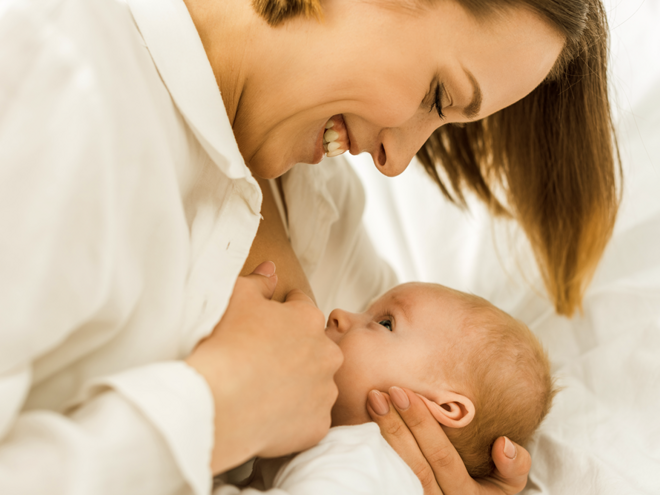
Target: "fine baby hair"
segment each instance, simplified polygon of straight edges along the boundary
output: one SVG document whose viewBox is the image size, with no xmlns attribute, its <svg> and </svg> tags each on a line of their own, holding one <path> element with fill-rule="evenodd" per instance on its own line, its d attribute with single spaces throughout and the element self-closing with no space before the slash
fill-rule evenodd
<svg viewBox="0 0 660 495">
<path fill-rule="evenodd" d="M 465 305 L 463 330 L 474 342 L 466 352 L 457 353 L 455 365 L 455 380 L 467 388 L 466 393 L 472 398 L 476 411 L 474 419 L 464 428 L 443 428 L 463 460 L 471 476 L 482 477 L 490 475 L 495 467 L 490 454 L 493 444 L 498 437 L 505 436 L 519 444 L 525 444 L 539 426 L 549 410 L 556 391 L 551 374 L 549 360 L 542 346 L 526 325 L 479 297 L 464 294 L 462 298 Z"/>
<path fill-rule="evenodd" d="M 372 420 L 364 405 L 364 397 L 372 391 L 389 390 L 391 394 L 405 394 L 401 387 L 417 394 L 443 429 L 461 457 L 469 473 L 475 477 L 489 476 L 495 467 L 490 452 L 497 438 L 504 436 L 519 444 L 526 444 L 549 410 L 555 391 L 548 359 L 540 343 L 525 325 L 484 299 L 437 284 L 414 282 L 396 286 L 372 302 L 363 313 L 353 313 L 336 308 L 330 315 L 325 333 L 338 344 L 344 355 L 344 362 L 334 377 L 340 392 L 331 413 L 333 426 L 364 424 Z"/>
</svg>

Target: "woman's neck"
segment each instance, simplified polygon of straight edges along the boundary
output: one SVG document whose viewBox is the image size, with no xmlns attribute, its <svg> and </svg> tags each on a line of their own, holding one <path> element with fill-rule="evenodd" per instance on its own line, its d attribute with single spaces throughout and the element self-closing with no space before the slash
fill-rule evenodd
<svg viewBox="0 0 660 495">
<path fill-rule="evenodd" d="M 216 79 L 230 122 L 233 127 L 243 92 L 250 74 L 251 61 L 254 57 L 252 47 L 262 24 L 266 25 L 255 13 L 249 1 L 243 0 L 184 0 L 202 42 Z"/>
</svg>

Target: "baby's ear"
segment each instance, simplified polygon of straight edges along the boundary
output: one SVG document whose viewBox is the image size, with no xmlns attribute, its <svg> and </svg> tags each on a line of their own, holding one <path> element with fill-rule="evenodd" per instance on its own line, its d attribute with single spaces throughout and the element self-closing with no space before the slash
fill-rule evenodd
<svg viewBox="0 0 660 495">
<path fill-rule="evenodd" d="M 439 423 L 445 426 L 453 428 L 461 428 L 466 426 L 473 420 L 475 413 L 475 408 L 471 400 L 463 395 L 447 391 L 443 391 L 438 394 L 435 401 L 429 399 L 419 394 L 417 394 L 425 403 L 430 412 Z"/>
</svg>

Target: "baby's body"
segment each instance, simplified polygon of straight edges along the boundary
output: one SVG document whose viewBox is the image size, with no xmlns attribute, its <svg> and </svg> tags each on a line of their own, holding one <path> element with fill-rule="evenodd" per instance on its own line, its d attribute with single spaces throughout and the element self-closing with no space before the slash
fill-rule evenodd
<svg viewBox="0 0 660 495">
<path fill-rule="evenodd" d="M 216 489 L 213 495 L 255 495 L 264 491 L 273 495 L 363 495 L 367 494 L 382 495 L 423 495 L 422 485 L 412 471 L 392 448 L 386 442 L 374 422 L 358 425 L 332 427 L 329 433 L 318 445 L 299 454 L 283 458 L 257 460 L 248 488 L 225 485 Z"/>
<path fill-rule="evenodd" d="M 524 325 L 480 298 L 432 284 L 411 283 L 398 286 L 373 302 L 365 313 L 355 314 L 336 309 L 329 316 L 326 334 L 341 347 L 345 361 L 335 377 L 340 394 L 332 410 L 332 430 L 319 445 L 300 454 L 286 458 L 258 461 L 248 489 L 242 491 L 235 487 L 225 486 L 216 490 L 215 495 L 230 495 L 271 489 L 280 494 L 389 493 L 423 494 L 421 484 L 400 457 L 386 443 L 366 409 L 366 398 L 371 390 L 388 391 L 392 386 L 405 387 L 418 394 L 444 429 L 473 476 L 486 476 L 493 468 L 490 449 L 496 437 L 506 436 L 519 443 L 527 441 L 547 412 L 554 393 L 547 358 L 537 340 Z"/>
</svg>

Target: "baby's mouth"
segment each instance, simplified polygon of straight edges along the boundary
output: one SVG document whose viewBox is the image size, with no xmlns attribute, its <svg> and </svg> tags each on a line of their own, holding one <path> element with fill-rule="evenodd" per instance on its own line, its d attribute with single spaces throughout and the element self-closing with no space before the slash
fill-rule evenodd
<svg viewBox="0 0 660 495">
<path fill-rule="evenodd" d="M 326 130 L 323 136 L 323 148 L 328 157 L 334 157 L 342 154 L 350 148 L 350 142 L 344 120 L 342 115 L 336 115 L 331 117 L 325 125 Z"/>
</svg>

